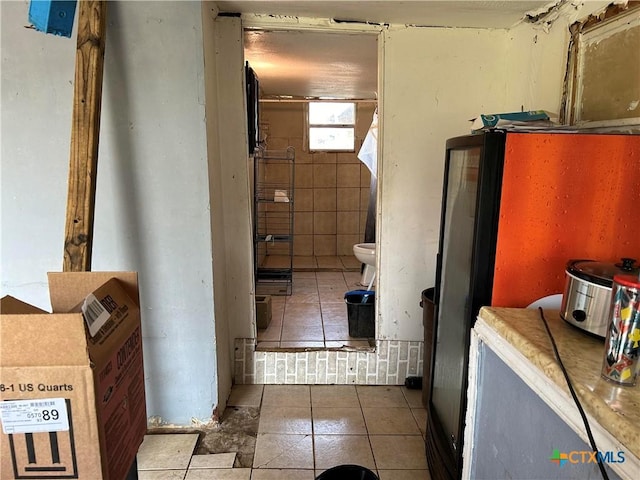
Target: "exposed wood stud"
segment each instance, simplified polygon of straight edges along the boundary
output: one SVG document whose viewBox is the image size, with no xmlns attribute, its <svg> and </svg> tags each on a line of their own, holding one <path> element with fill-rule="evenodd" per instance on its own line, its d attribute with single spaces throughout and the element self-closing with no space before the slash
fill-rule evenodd
<svg viewBox="0 0 640 480">
<path fill-rule="evenodd" d="M 107 1 L 80 0 L 79 2 L 74 94 L 71 135 L 70 161 L 64 249 L 63 271 L 91 271 L 91 264 L 97 165 L 105 42 L 106 16 Z"/>
</svg>

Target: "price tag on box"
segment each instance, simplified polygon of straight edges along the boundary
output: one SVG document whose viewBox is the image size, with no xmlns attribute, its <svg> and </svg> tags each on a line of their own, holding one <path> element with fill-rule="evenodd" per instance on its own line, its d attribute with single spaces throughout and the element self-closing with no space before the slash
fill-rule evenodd
<svg viewBox="0 0 640 480">
<path fill-rule="evenodd" d="M 69 423 L 66 404 L 64 399 L 59 398 L 20 400 L 0 402 L 0 419 L 4 434 L 10 434 L 64 431 L 69 431 Z"/>
</svg>

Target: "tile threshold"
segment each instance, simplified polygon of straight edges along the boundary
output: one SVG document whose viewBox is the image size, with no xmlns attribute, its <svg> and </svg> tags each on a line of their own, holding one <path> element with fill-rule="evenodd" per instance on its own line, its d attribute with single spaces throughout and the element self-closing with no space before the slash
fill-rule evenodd
<svg viewBox="0 0 640 480">
<path fill-rule="evenodd" d="M 334 267 L 336 268 L 328 267 L 294 267 L 292 272 L 360 272 L 360 268 L 342 268 Z"/>
<path fill-rule="evenodd" d="M 350 346 L 346 345 L 341 347 L 326 347 L 328 346 L 320 347 L 289 347 L 267 346 L 261 346 L 257 345 L 255 349 L 256 351 L 271 352 L 293 353 L 302 352 L 325 351 L 364 352 L 372 353 L 376 351 L 376 346 Z"/>
</svg>

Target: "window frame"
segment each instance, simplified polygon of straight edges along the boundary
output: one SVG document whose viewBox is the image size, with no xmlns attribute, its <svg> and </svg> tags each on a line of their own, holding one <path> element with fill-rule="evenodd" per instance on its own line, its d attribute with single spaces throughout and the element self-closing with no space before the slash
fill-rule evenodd
<svg viewBox="0 0 640 480">
<path fill-rule="evenodd" d="M 585 81 L 585 62 L 589 61 L 587 53 L 589 46 L 617 33 L 639 28 L 640 3 L 631 4 L 627 5 L 612 4 L 600 15 L 590 15 L 587 19 L 576 22 L 570 26 L 570 37 L 567 67 L 565 74 L 562 103 L 560 113 L 560 122 L 564 124 L 573 125 L 583 128 L 614 127 L 632 127 L 640 123 L 640 117 L 615 117 L 615 111 L 611 118 L 594 120 L 585 117 L 583 113 L 583 89 Z"/>
<path fill-rule="evenodd" d="M 305 105 L 304 113 L 305 115 L 305 143 L 309 153 L 321 153 L 325 152 L 330 153 L 352 153 L 356 152 L 356 136 L 357 114 L 357 102 L 350 100 L 309 100 Z M 349 149 L 312 149 L 310 143 L 310 128 L 327 128 L 350 129 L 353 131 L 353 147 Z M 332 124 L 310 123 L 310 105 L 313 103 L 329 103 L 350 104 L 353 106 L 354 118 L 353 123 L 339 124 Z"/>
</svg>

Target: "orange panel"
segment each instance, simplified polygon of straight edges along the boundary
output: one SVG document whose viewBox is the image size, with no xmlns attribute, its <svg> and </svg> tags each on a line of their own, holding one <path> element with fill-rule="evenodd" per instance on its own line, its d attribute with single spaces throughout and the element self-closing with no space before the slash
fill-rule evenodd
<svg viewBox="0 0 640 480">
<path fill-rule="evenodd" d="M 640 135 L 578 135 L 555 133 L 507 134 L 492 304 L 496 306 L 522 307 L 541 297 L 563 292 L 565 267 L 567 260 L 581 258 L 617 263 L 621 257 L 631 257 L 640 260 Z"/>
</svg>

